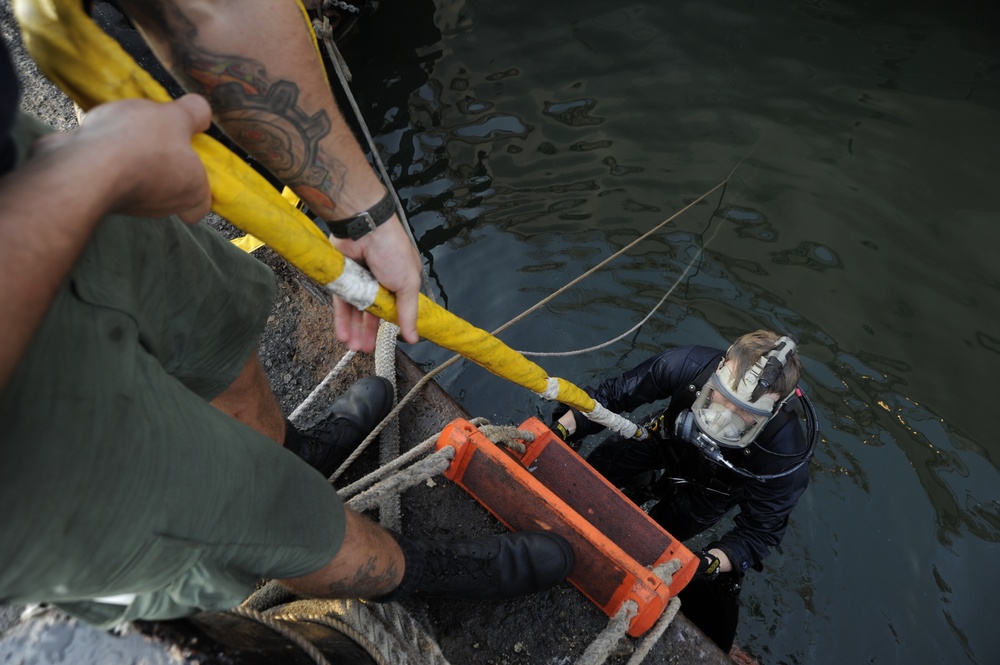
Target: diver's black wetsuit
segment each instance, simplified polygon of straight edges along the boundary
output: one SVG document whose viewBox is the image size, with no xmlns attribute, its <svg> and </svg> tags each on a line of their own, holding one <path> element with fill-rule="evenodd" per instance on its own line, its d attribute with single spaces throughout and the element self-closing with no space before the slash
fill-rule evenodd
<svg viewBox="0 0 1000 665">
<path fill-rule="evenodd" d="M 607 380 L 587 392 L 612 412 L 625 412 L 656 401 L 670 399 L 657 433 L 640 442 L 615 438 L 599 445 L 587 458 L 590 464 L 639 503 L 651 498 L 660 499 L 648 514 L 679 540 L 686 540 L 708 529 L 737 505 L 740 512 L 734 517 L 734 527 L 710 545 L 725 552 L 738 574 L 726 577 L 730 585 L 737 585 L 747 567 L 762 570 L 761 563 L 773 546 L 780 544 L 793 509 L 808 484 L 808 468 L 805 464 L 783 477 L 767 480 L 749 479 L 706 459 L 693 444 L 675 438 L 672 431 L 678 414 L 692 405 L 696 395 L 725 354 L 721 350 L 700 346 L 683 346 L 653 357 L 617 378 Z M 765 428 L 753 443 L 744 450 L 723 449 L 723 455 L 731 464 L 759 476 L 778 474 L 800 462 L 808 446 L 798 416 L 786 406 Z M 725 622 L 717 607 L 706 609 L 708 626 L 695 619 L 693 603 L 682 595 L 685 614 L 726 650 L 731 646 L 735 628 L 735 613 L 729 620 L 730 625 L 718 635 L 719 621 Z M 598 427 L 578 417 L 581 437 Z M 651 485 L 654 471 L 665 469 L 661 479 Z M 737 613 L 738 605 L 729 609 Z"/>
</svg>

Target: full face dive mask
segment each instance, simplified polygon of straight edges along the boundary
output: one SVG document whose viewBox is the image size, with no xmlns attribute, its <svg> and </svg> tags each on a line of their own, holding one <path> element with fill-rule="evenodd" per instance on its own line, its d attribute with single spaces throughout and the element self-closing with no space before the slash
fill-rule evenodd
<svg viewBox="0 0 1000 665">
<path fill-rule="evenodd" d="M 781 337 L 773 350 L 764 355 L 740 377 L 735 377 L 729 365 L 724 360 L 702 388 L 691 408 L 680 414 L 675 425 L 675 435 L 698 445 L 702 450 L 707 446 L 740 449 L 745 448 L 755 439 L 790 395 L 777 396 L 772 389 L 796 344 L 790 337 Z"/>
</svg>

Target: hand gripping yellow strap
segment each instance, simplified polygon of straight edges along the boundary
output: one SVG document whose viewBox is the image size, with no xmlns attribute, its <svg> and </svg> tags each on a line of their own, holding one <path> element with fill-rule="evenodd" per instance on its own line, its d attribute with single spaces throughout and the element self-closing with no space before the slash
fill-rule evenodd
<svg viewBox="0 0 1000 665">
<path fill-rule="evenodd" d="M 393 323 L 398 321 L 394 296 L 376 282 L 370 290 L 353 284 L 356 270 L 345 270 L 345 259 L 306 216 L 287 202 L 264 178 L 212 138 L 202 134 L 194 137 L 192 143 L 208 171 L 215 211 L 242 230 L 257 237 L 314 280 L 363 309 Z M 25 43 L 44 73 L 85 109 L 117 99 L 134 98 L 169 101 L 169 94 L 84 13 L 80 0 L 15 0 L 15 13 L 23 31 Z M 486 332 L 456 317 L 420 294 L 417 332 L 423 337 L 471 359 L 492 372 L 542 395 L 548 384 L 547 372 Z M 595 403 L 583 390 L 560 379 L 557 399 L 585 413 L 593 411 Z M 358 292 L 375 294 L 359 299 Z M 363 269 L 364 279 L 375 281 Z"/>
</svg>

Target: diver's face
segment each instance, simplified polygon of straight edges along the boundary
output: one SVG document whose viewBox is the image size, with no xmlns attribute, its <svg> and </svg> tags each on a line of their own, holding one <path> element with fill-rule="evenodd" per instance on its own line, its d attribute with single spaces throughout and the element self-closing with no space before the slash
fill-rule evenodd
<svg viewBox="0 0 1000 665">
<path fill-rule="evenodd" d="M 741 418 L 746 425 L 752 425 L 756 422 L 756 418 L 736 404 L 731 401 L 718 391 L 713 391 L 711 397 L 711 401 L 721 405 Z M 774 391 L 769 393 L 765 393 L 764 397 L 772 399 L 776 401 L 779 399 L 780 395 Z M 731 360 L 728 360 L 723 364 L 731 370 L 735 369 Z"/>
<path fill-rule="evenodd" d="M 749 426 L 754 424 L 757 421 L 754 417 L 717 391 L 712 392 L 711 401 L 716 404 L 719 404 L 742 419 L 745 425 Z"/>
</svg>

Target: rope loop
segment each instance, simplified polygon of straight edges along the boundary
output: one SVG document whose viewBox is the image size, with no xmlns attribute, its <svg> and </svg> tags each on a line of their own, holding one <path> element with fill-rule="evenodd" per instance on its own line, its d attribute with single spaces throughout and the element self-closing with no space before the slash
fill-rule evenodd
<svg viewBox="0 0 1000 665">
<path fill-rule="evenodd" d="M 486 424 L 479 427 L 480 431 L 492 442 L 498 445 L 502 445 L 510 449 L 522 454 L 526 452 L 526 447 L 524 443 L 534 441 L 535 437 L 534 433 L 524 430 L 519 429 L 514 426 L 499 426 Z"/>
<path fill-rule="evenodd" d="M 229 610 L 231 614 L 249 619 L 264 625 L 299 647 L 318 665 L 332 665 L 315 645 L 290 627 L 279 618 L 268 615 L 254 609 L 242 605 Z"/>
<path fill-rule="evenodd" d="M 624 602 L 615 615 L 609 621 L 607 627 L 598 634 L 579 659 L 576 665 L 599 665 L 607 661 L 610 655 L 624 638 L 631 619 L 637 615 L 639 608 L 636 602 L 629 600 Z"/>
</svg>

